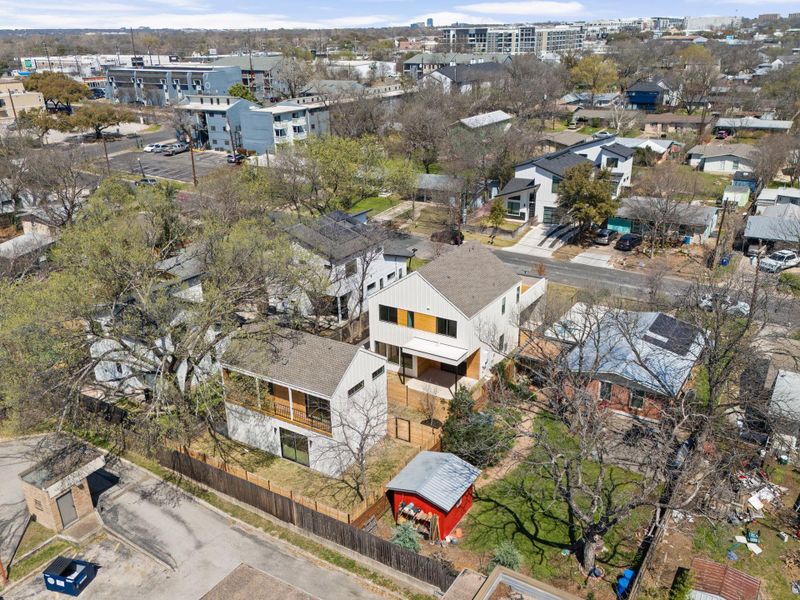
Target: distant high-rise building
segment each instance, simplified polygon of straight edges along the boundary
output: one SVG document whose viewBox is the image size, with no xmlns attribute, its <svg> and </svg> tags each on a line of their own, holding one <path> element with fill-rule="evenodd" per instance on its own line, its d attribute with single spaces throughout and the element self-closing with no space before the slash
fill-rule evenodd
<svg viewBox="0 0 800 600">
<path fill-rule="evenodd" d="M 778 13 L 766 13 L 758 15 L 757 20 L 761 22 L 773 22 L 779 20 L 782 16 Z"/>
<path fill-rule="evenodd" d="M 584 28 L 581 24 L 569 25 L 505 25 L 472 27 L 456 26 L 441 28 L 440 42 L 451 50 L 461 52 L 517 54 L 533 53 L 539 55 L 554 53 L 558 54 L 581 50 L 585 34 Z"/>
<path fill-rule="evenodd" d="M 428 18 L 426 21 L 426 24 L 428 28 L 433 27 L 433 20 L 432 18 Z"/>
</svg>

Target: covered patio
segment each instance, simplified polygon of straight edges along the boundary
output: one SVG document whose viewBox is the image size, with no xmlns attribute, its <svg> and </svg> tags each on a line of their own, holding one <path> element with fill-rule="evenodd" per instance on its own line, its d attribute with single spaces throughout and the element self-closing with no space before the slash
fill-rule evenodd
<svg viewBox="0 0 800 600">
<path fill-rule="evenodd" d="M 414 337 L 402 348 L 399 375 L 401 382 L 409 388 L 421 393 L 450 399 L 458 386 L 473 387 L 478 381 L 480 348 L 470 353 L 468 349 L 422 338 Z"/>
</svg>

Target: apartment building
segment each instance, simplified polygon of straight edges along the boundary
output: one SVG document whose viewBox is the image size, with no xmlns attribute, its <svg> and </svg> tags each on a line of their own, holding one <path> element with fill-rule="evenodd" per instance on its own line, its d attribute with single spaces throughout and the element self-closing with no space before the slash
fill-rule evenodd
<svg viewBox="0 0 800 600">
<path fill-rule="evenodd" d="M 249 108 L 258 106 L 251 102 L 237 97 L 225 96 L 218 96 L 190 95 L 185 97 L 186 103 L 180 104 L 177 108 L 191 115 L 193 141 L 196 147 L 208 148 L 219 151 L 230 152 L 243 146 L 242 115 L 247 112 Z"/>
<path fill-rule="evenodd" d="M 523 283 L 522 278 L 500 260 L 488 249 L 477 243 L 466 243 L 377 292 L 369 298 L 370 343 L 372 350 L 388 360 L 387 368 L 406 377 L 418 378 L 431 377 L 452 381 L 474 382 L 489 374 L 491 368 L 519 344 L 520 327 L 532 321 L 535 307 L 546 291 L 546 280 L 541 279 L 532 284 Z"/>
<path fill-rule="evenodd" d="M 585 29 L 581 24 L 567 25 L 540 25 L 523 24 L 519 25 L 508 25 L 469 27 L 456 26 L 441 28 L 440 43 L 452 49 L 479 53 L 497 53 L 518 54 L 533 53 L 541 56 L 545 54 L 558 54 L 581 50 L 585 36 Z"/>
<path fill-rule="evenodd" d="M 265 339 L 247 330 L 233 339 L 221 359 L 228 436 L 232 439 L 334 477 L 352 465 L 353 454 L 345 449 L 363 444 L 368 449 L 385 436 L 387 421 L 386 359 L 364 348 L 298 331 L 278 330 Z"/>
<path fill-rule="evenodd" d="M 268 99 L 284 96 L 289 93 L 285 79 L 281 76 L 281 71 L 286 60 L 283 56 L 228 56 L 219 58 L 211 63 L 216 66 L 231 67 L 237 67 L 241 70 L 242 78 L 241 83 L 255 95 L 259 100 Z"/>
<path fill-rule="evenodd" d="M 515 167 L 515 175 L 497 195 L 505 201 L 507 218 L 524 221 L 534 219 L 538 222 L 548 225 L 559 223 L 561 216 L 558 206 L 558 187 L 569 169 L 581 164 L 591 164 L 597 169 L 607 169 L 611 171 L 615 197 L 619 196 L 623 188 L 630 187 L 633 162 L 634 148 L 619 143 L 616 136 L 606 136 L 589 140 L 520 164 Z"/>
<path fill-rule="evenodd" d="M 0 80 L 0 124 L 6 124 L 12 122 L 22 111 L 30 109 L 44 108 L 44 100 L 42 94 L 38 92 L 31 92 L 25 91 L 23 83 L 19 80 L 15 79 L 9 79 L 7 80 Z"/>
<path fill-rule="evenodd" d="M 158 54 L 137 55 L 123 54 L 109 54 L 32 56 L 20 58 L 23 70 L 30 72 L 52 71 L 62 73 L 76 79 L 88 78 L 105 75 L 107 69 L 114 67 L 142 67 L 146 64 L 150 66 L 170 63 L 178 57 Z"/>
<path fill-rule="evenodd" d="M 149 67 L 114 67 L 107 70 L 106 98 L 122 103 L 133 103 L 159 106 L 163 106 L 182 102 L 189 95 L 225 95 L 231 86 L 242 81 L 241 68 L 234 66 L 221 66 L 198 63 L 175 63 L 167 65 L 157 65 Z"/>
</svg>

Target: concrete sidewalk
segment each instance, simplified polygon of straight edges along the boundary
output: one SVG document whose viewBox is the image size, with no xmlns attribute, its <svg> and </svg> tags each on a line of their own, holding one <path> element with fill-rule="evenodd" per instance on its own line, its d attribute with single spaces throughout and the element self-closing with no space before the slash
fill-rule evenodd
<svg viewBox="0 0 800 600">
<path fill-rule="evenodd" d="M 4 564 L 8 564 L 9 558 L 21 535 L 28 520 L 28 512 L 18 474 L 35 464 L 36 448 L 41 436 L 27 438 L 15 439 L 0 442 L 0 499 L 0 558 Z"/>
</svg>

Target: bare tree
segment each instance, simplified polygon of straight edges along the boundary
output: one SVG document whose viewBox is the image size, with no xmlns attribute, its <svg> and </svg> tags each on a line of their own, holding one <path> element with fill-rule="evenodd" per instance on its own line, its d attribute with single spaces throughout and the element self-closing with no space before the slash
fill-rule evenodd
<svg viewBox="0 0 800 600">
<path fill-rule="evenodd" d="M 520 55 L 506 66 L 507 73 L 501 84 L 492 88 L 493 103 L 499 107 L 509 111 L 523 121 L 540 117 L 542 125 L 556 113 L 556 102 L 567 90 L 568 74 L 563 66 L 543 62 L 531 55 Z"/>
<path fill-rule="evenodd" d="M 366 135 L 383 135 L 387 130 L 388 104 L 377 97 L 371 96 L 366 88 L 352 95 L 334 94 L 328 94 L 325 101 L 330 113 L 331 125 L 331 134 L 339 136 L 357 138 Z"/>
<path fill-rule="evenodd" d="M 774 134 L 766 136 L 759 141 L 753 169 L 755 174 L 758 178 L 759 186 L 757 191 L 769 186 L 773 180 L 780 172 L 792 152 L 792 137 L 786 134 Z"/>
<path fill-rule="evenodd" d="M 449 109 L 450 103 L 449 97 L 436 87 L 425 87 L 408 99 L 399 114 L 400 133 L 403 147 L 408 156 L 415 158 L 421 162 L 426 173 L 430 173 L 431 166 L 438 160 L 446 142 L 447 130 L 451 122 Z"/>
<path fill-rule="evenodd" d="M 312 64 L 304 60 L 296 58 L 285 58 L 278 69 L 275 78 L 281 81 L 284 85 L 289 97 L 293 98 L 297 97 L 314 77 L 314 68 Z"/>
</svg>

